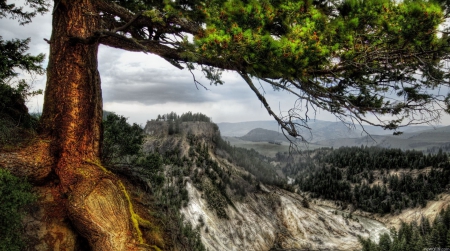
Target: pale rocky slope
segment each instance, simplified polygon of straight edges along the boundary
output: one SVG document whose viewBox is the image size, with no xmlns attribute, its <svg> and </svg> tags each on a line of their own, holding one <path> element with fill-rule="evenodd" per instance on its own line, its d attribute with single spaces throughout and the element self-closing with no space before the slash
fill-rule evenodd
<svg viewBox="0 0 450 251">
<path fill-rule="evenodd" d="M 248 250 L 360 250 L 358 235 L 375 240 L 391 226 L 398 227 L 401 221 L 409 222 L 417 219 L 422 215 L 433 219 L 439 211 L 450 204 L 450 194 L 439 195 L 439 201 L 430 201 L 424 209 L 406 209 L 399 215 L 379 216 L 356 211 L 351 220 L 342 215 L 348 215 L 348 211 L 343 212 L 335 209 L 333 202 L 316 200 L 306 203 L 304 196 L 272 186 L 262 184 L 258 186 L 254 177 L 249 179 L 249 173 L 227 159 L 226 153 L 216 147 L 218 130 L 213 124 L 202 122 L 181 123 L 179 134 L 168 136 L 168 124 L 160 121 L 146 125 L 147 141 L 143 148 L 147 151 L 176 152 L 181 157 L 186 157 L 190 161 L 198 156 L 195 144 L 205 146 L 209 156 L 227 176 L 233 185 L 238 183 L 238 187 L 247 189 L 245 196 L 236 194 L 237 189 L 228 186 L 222 191 L 218 191 L 217 186 L 221 179 L 212 180 L 205 172 L 211 168 L 197 162 L 177 177 L 165 176 L 170 180 L 169 185 L 175 186 L 181 183 L 186 187 L 189 200 L 180 210 L 186 221 L 199 228 L 202 242 L 209 251 Z M 70 251 L 89 250 L 86 241 L 76 234 L 62 207 L 62 198 L 58 186 L 57 179 L 44 185 L 35 183 L 34 191 L 39 195 L 38 202 L 33 205 L 24 219 L 25 229 L 23 235 L 28 238 L 28 250 L 48 251 L 53 250 Z M 132 197 L 135 210 L 139 215 L 153 223 L 158 223 L 151 208 L 156 204 L 149 192 L 150 182 L 146 180 L 134 169 L 124 169 L 119 172 L 126 188 Z M 165 241 L 171 241 L 166 234 L 159 231 L 158 225 L 151 225 L 141 229 L 148 244 L 163 247 Z M 227 217 L 219 217 L 217 208 L 208 203 L 208 189 L 212 189 L 213 195 L 218 197 L 219 205 L 223 206 Z M 168 250 L 187 250 L 185 246 L 173 244 Z M 224 203 L 223 194 L 227 194 L 230 201 Z M 200 174 L 194 177 L 188 172 Z M 169 170 L 171 165 L 166 165 L 164 169 Z M 33 175 L 39 175 L 39 170 Z"/>
<path fill-rule="evenodd" d="M 344 218 L 341 214 L 335 215 L 332 209 L 312 204 L 307 208 L 302 205 L 303 197 L 275 187 L 265 188 L 265 192 L 255 193 L 247 196 L 244 201 L 235 203 L 236 209 L 228 207 L 230 219 L 220 219 L 209 209 L 200 192 L 188 183 L 190 199 L 188 207 L 182 209 L 183 213 L 190 222 L 195 225 L 203 224 L 198 219 L 203 218 L 204 224 L 201 228 L 202 241 L 209 250 L 270 250 L 274 247 L 278 250 L 359 250 L 360 246 L 357 237 L 359 235 L 365 238 L 370 237 L 370 232 L 374 231 L 387 232 L 386 228 L 380 223 L 370 220 L 364 224 L 358 221 Z"/>
<path fill-rule="evenodd" d="M 376 240 L 378 236 L 370 233 L 379 233 L 388 231 L 381 223 L 368 219 L 348 219 L 340 213 L 336 214 L 334 209 L 306 202 L 303 196 L 273 186 L 261 185 L 257 188 L 250 188 L 244 197 L 235 196 L 230 188 L 225 188 L 232 202 L 227 204 L 225 208 L 227 218 L 219 217 L 215 209 L 208 202 L 206 189 L 197 183 L 190 177 L 183 177 L 189 196 L 189 203 L 181 211 L 192 225 L 199 227 L 202 241 L 208 250 L 302 250 L 306 249 L 315 250 L 360 250 L 358 235 L 366 238 L 370 237 Z M 147 123 L 146 130 L 149 134 L 145 148 L 149 151 L 157 149 L 161 151 L 176 151 L 183 156 L 188 157 L 189 148 L 194 147 L 187 142 L 187 135 L 195 135 L 198 142 L 203 145 L 207 145 L 210 158 L 217 162 L 224 172 L 231 173 L 230 180 L 243 182 L 242 176 L 248 173 L 240 167 L 217 155 L 215 141 L 219 131 L 211 124 L 203 122 L 185 122 L 180 125 L 181 131 L 179 135 L 168 136 L 166 124 L 159 122 Z M 202 183 L 215 184 L 208 176 L 204 175 Z M 193 172 L 204 173 L 204 168 L 194 165 Z M 221 196 L 219 192 L 216 196 Z"/>
</svg>

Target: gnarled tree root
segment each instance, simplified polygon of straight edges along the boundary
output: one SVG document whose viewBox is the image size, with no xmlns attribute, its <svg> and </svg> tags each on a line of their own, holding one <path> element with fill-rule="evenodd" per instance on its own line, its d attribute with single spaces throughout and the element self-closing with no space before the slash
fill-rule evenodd
<svg viewBox="0 0 450 251">
<path fill-rule="evenodd" d="M 36 228 L 46 228 L 42 233 L 43 243 L 33 243 L 37 250 L 76 250 L 80 248 L 74 240 L 77 233 L 87 239 L 91 250 L 100 251 L 153 250 L 150 246 L 143 244 L 138 227 L 133 221 L 134 212 L 124 187 L 114 174 L 105 170 L 99 165 L 87 162 L 81 163 L 75 163 L 77 167 L 71 167 L 65 170 L 72 170 L 70 174 L 66 174 L 63 170 L 56 168 L 57 164 L 50 153 L 49 144 L 45 141 L 37 141 L 36 143 L 13 152 L 0 152 L 0 166 L 21 177 L 27 177 L 29 181 L 41 188 L 34 189 L 39 193 L 40 200 L 47 199 L 47 203 L 37 202 L 35 207 L 45 206 L 45 209 L 34 208 L 35 214 L 48 214 L 39 216 L 28 217 L 28 222 Z M 49 240 L 52 229 L 61 230 L 62 225 L 67 237 L 60 237 L 65 234 L 58 233 L 60 240 L 56 241 L 53 237 Z M 68 220 L 72 223 L 68 225 L 63 222 Z M 45 221 L 39 226 L 38 220 Z M 61 176 L 70 177 L 70 183 L 66 178 Z M 77 231 L 73 234 L 69 234 L 73 230 Z M 33 231 L 29 226 L 28 232 Z"/>
<path fill-rule="evenodd" d="M 24 147 L 20 148 L 13 152 L 5 151 L 0 151 L 0 167 L 9 170 L 13 174 L 19 177 L 25 177 L 30 182 L 37 185 L 45 183 L 52 172 L 52 169 L 55 165 L 55 160 L 50 153 L 50 145 L 49 141 L 36 139 L 33 143 Z"/>
</svg>

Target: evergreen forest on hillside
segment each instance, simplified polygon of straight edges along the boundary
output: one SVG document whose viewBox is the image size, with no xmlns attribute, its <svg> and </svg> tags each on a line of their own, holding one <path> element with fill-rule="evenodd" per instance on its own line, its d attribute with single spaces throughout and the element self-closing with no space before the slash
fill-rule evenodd
<svg viewBox="0 0 450 251">
<path fill-rule="evenodd" d="M 406 223 L 402 223 L 399 229 L 391 229 L 391 234 L 389 235 L 386 233 L 380 236 L 379 242 L 375 243 L 368 239 L 364 239 L 360 238 L 360 242 L 362 245 L 362 251 L 400 251 L 404 250 L 413 251 L 421 251 L 429 249 L 432 250 L 447 250 L 450 246 L 450 208 L 447 208 L 440 211 L 440 212 L 431 223 L 427 217 L 421 217 L 420 221 L 414 221 L 408 224 Z"/>
<path fill-rule="evenodd" d="M 156 119 L 155 121 L 166 121 L 168 124 L 168 131 L 169 135 L 177 134 L 180 133 L 180 124 L 183 122 L 206 122 L 210 123 L 212 122 L 211 118 L 201 113 L 192 113 L 190 110 L 189 112 L 178 115 L 177 113 L 173 112 L 161 115 L 159 114 Z M 217 125 L 214 124 L 214 126 L 218 129 Z"/>
<path fill-rule="evenodd" d="M 186 183 L 189 179 L 198 190 L 203 192 L 209 207 L 221 218 L 228 219 L 225 208 L 229 206 L 234 207 L 233 203 L 236 199 L 243 198 L 250 192 L 258 191 L 260 184 L 271 185 L 292 191 L 296 188 L 300 191 L 309 192 L 312 198 L 320 198 L 334 200 L 344 208 L 351 203 L 355 208 L 374 213 L 398 213 L 405 208 L 426 206 L 427 201 L 436 199 L 439 194 L 450 189 L 450 165 L 447 154 L 441 150 L 436 153 L 428 153 L 371 147 L 344 147 L 337 149 L 325 148 L 300 152 L 296 154 L 287 153 L 278 153 L 275 158 L 266 157 L 256 151 L 232 146 L 220 136 L 217 125 L 211 124 L 215 132 L 210 142 L 188 132 L 185 136 L 189 146 L 188 155 L 182 155 L 180 145 L 175 143 L 171 149 L 143 152 L 142 147 L 145 137 L 144 130 L 137 124 L 130 125 L 125 117 L 108 112 L 103 121 L 104 130 L 103 139 L 103 162 L 106 168 L 119 175 L 125 176 L 152 195 L 141 202 L 147 205 L 152 205 L 153 225 L 147 226 L 156 245 L 170 247 L 181 245 L 187 250 L 206 250 L 200 239 L 200 230 L 209 231 L 204 224 L 200 224 L 195 228 L 184 220 L 179 210 L 188 205 L 189 199 Z M 450 247 L 450 210 L 444 210 L 431 222 L 425 218 L 410 224 L 403 223 L 398 231 L 393 229 L 390 236 L 381 235 L 379 245 L 368 240 L 360 239 L 364 251 L 393 250 L 423 250 L 417 247 Z M 209 117 L 203 114 L 190 112 L 180 115 L 172 112 L 158 117 L 156 121 L 166 123 L 173 126 L 173 131 L 169 130 L 166 136 L 170 136 L 174 139 L 180 139 L 184 122 L 212 123 Z M 229 163 L 243 168 L 244 172 L 238 173 L 230 171 Z M 210 156 L 212 151 L 227 161 L 220 161 Z M 286 177 L 294 178 L 294 183 L 288 184 Z M 136 197 L 143 193 L 138 191 L 134 192 Z M 281 163 L 278 167 L 274 165 L 273 161 Z"/>
<path fill-rule="evenodd" d="M 137 183 L 144 190 L 152 195 L 146 198 L 142 203 L 146 205 L 153 205 L 151 209 L 154 219 L 152 224 L 145 227 L 152 229 L 151 234 L 153 240 L 157 247 L 175 248 L 181 246 L 186 250 L 199 251 L 206 250 L 200 239 L 199 228 L 193 228 L 191 224 L 186 222 L 179 210 L 189 202 L 188 192 L 183 181 L 183 173 L 185 173 L 185 163 L 172 152 L 168 152 L 164 154 L 157 152 L 142 152 L 142 146 L 144 139 L 144 130 L 137 124 L 130 125 L 125 117 L 113 113 L 109 113 L 104 120 L 103 161 L 106 167 L 115 173 L 126 176 L 131 180 Z M 137 195 L 142 197 L 143 191 L 138 190 Z"/>
<path fill-rule="evenodd" d="M 437 146 L 428 148 L 427 151 L 429 153 L 439 153 L 439 151 L 448 152 L 450 152 L 450 143 L 445 143 L 443 144 L 438 147 Z"/>
<path fill-rule="evenodd" d="M 220 137 L 217 137 L 217 146 L 219 150 L 217 155 L 227 158 L 231 162 L 243 168 L 253 175 L 254 175 L 257 180 L 265 184 L 278 186 L 278 187 L 286 189 L 292 189 L 287 183 L 286 179 L 281 176 L 277 173 L 276 168 L 272 166 L 269 162 L 270 159 L 262 155 L 253 149 L 248 150 L 248 149 L 237 147 L 231 146 L 230 143 L 224 140 Z"/>
<path fill-rule="evenodd" d="M 168 135 L 177 136 L 180 132 L 181 124 L 185 122 L 193 122 L 210 123 L 215 132 L 210 142 L 206 142 L 201 138 L 189 132 L 185 132 L 189 147 L 188 156 L 181 156 L 179 143 L 164 152 L 159 149 L 161 155 L 164 156 L 165 164 L 170 165 L 176 170 L 172 175 L 179 181 L 178 185 L 185 186 L 184 178 L 189 178 L 197 189 L 205 193 L 205 197 L 211 209 L 215 210 L 219 218 L 229 218 L 224 209 L 229 205 L 233 208 L 232 197 L 236 199 L 242 198 L 249 192 L 255 191 L 259 183 L 261 183 L 287 188 L 286 180 L 281 177 L 273 166 L 268 163 L 268 158 L 263 156 L 255 151 L 242 148 L 237 148 L 232 146 L 221 138 L 217 125 L 211 122 L 210 118 L 200 113 L 194 113 L 190 112 L 179 115 L 172 112 L 163 116 L 158 115 L 157 121 L 164 121 L 169 125 Z M 213 159 L 210 154 L 210 149 L 214 149 L 215 154 L 226 159 L 228 163 Z M 230 165 L 231 164 L 241 167 L 247 172 L 238 173 L 232 172 Z M 174 124 L 175 132 L 170 129 Z M 183 205 L 187 204 L 187 200 L 183 200 Z M 187 199 L 187 192 L 184 198 Z"/>
<path fill-rule="evenodd" d="M 353 204 L 358 209 L 375 213 L 399 213 L 402 209 L 420 206 L 424 207 L 427 201 L 436 199 L 437 195 L 449 189 L 450 177 L 450 165 L 447 154 L 441 151 L 436 154 L 427 154 L 416 151 L 402 151 L 398 149 L 386 149 L 374 147 L 360 147 L 343 147 L 335 150 L 327 148 L 310 151 L 303 151 L 297 156 L 292 156 L 287 153 L 277 153 L 276 161 L 285 161 L 287 164 L 281 168 L 286 175 L 295 179 L 294 184 L 302 191 L 310 192 L 312 197 L 339 201 L 338 204 L 344 207 L 349 204 Z"/>
</svg>

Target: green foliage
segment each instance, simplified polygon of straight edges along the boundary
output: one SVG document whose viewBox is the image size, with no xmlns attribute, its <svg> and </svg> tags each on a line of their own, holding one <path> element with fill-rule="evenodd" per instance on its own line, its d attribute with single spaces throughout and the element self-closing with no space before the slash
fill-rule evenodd
<svg viewBox="0 0 450 251">
<path fill-rule="evenodd" d="M 403 151 L 399 149 L 390 149 L 374 147 L 341 147 L 327 155 L 325 162 L 333 163 L 337 167 L 343 168 L 346 167 L 350 167 L 350 173 L 360 173 L 364 168 L 377 169 L 391 169 L 408 168 L 421 169 L 425 167 L 432 166 L 438 167 L 438 164 L 444 162 L 448 161 L 448 157 L 446 153 L 441 152 L 433 155 L 427 155 L 421 152 L 413 150 Z"/>
<path fill-rule="evenodd" d="M 204 179 L 203 181 L 202 188 L 205 193 L 206 197 L 205 198 L 208 204 L 208 208 L 211 210 L 214 210 L 219 218 L 228 219 L 229 219 L 229 217 L 226 212 L 225 209 L 226 209 L 228 205 L 228 201 L 227 200 L 225 195 L 224 197 L 224 191 L 210 183 L 208 180 Z"/>
<path fill-rule="evenodd" d="M 194 121 L 207 122 L 212 123 L 212 122 L 211 118 L 206 115 L 205 115 L 201 113 L 197 113 L 187 112 L 188 113 L 184 113 L 178 118 L 183 122 Z"/>
<path fill-rule="evenodd" d="M 170 135 L 179 134 L 180 132 L 180 124 L 184 122 L 205 122 L 212 123 L 211 118 L 201 113 L 193 113 L 189 111 L 190 112 L 184 113 L 180 116 L 173 112 L 167 114 L 163 114 L 161 117 L 160 113 L 155 121 L 166 121 L 168 124 L 168 134 Z M 217 129 L 218 131 L 218 127 L 214 124 Z"/>
<path fill-rule="evenodd" d="M 30 39 L 13 39 L 6 42 L 0 35 L 0 51 L 3 51 L 0 55 L 0 84 L 2 85 L 0 89 L 0 111 L 4 110 L 6 105 L 14 101 L 8 100 L 12 98 L 15 102 L 19 102 L 15 100 L 26 100 L 27 97 L 42 94 L 42 90 L 34 91 L 31 90 L 31 86 L 24 81 L 26 80 L 19 80 L 15 86 L 12 85 L 13 79 L 18 76 L 17 70 L 23 70 L 30 74 L 36 74 L 41 75 L 45 72 L 41 65 L 44 60 L 45 56 L 44 54 L 33 56 L 28 53 L 26 53 L 29 48 Z M 46 12 L 49 5 L 45 0 L 28 0 L 24 2 L 29 5 L 26 12 L 22 7 L 18 7 L 14 4 L 8 4 L 4 0 L 0 5 L 0 19 L 9 16 L 12 18 L 18 18 L 21 24 L 25 24 L 31 22 L 31 18 L 37 14 Z M 10 89 L 9 89 L 5 86 L 10 86 Z"/>
<path fill-rule="evenodd" d="M 243 1 L 233 0 L 218 4 L 205 5 L 206 29 L 196 37 L 197 50 L 204 57 L 213 62 L 221 60 L 234 63 L 232 68 L 246 76 L 254 77 L 269 83 L 276 89 L 289 91 L 303 100 L 306 96 L 312 105 L 334 113 L 341 117 L 349 116 L 355 120 L 370 122 L 361 116 L 371 112 L 375 113 L 397 115 L 405 111 L 399 118 L 382 124 L 386 128 L 395 129 L 404 120 L 413 119 L 407 115 L 418 111 L 409 104 L 427 104 L 437 97 L 425 91 L 424 86 L 431 89 L 443 84 L 448 75 L 442 68 L 439 56 L 448 53 L 447 44 L 448 37 L 438 37 L 436 30 L 443 19 L 443 4 L 427 1 L 404 1 L 376 0 L 368 1 L 348 0 L 329 3 L 324 1 Z M 389 90 L 405 98 L 393 103 L 385 97 Z M 422 52 L 436 50 L 435 60 L 418 54 Z M 300 115 L 289 115 L 289 120 L 296 118 Z M 423 74 L 423 78 L 417 77 L 418 70 Z M 405 55 L 418 55 L 412 59 Z M 261 100 L 262 95 L 253 88 Z M 270 113 L 270 107 L 266 106 Z"/>
<path fill-rule="evenodd" d="M 0 113 L 4 114 L 15 120 L 18 124 L 28 128 L 36 125 L 36 121 L 31 121 L 30 115 L 28 115 L 28 109 L 25 105 L 25 100 L 29 97 L 37 95 L 42 93 L 42 90 L 34 91 L 31 90 L 31 86 L 27 84 L 24 80 L 20 80 L 17 86 L 11 86 L 7 84 L 0 83 Z"/>
<path fill-rule="evenodd" d="M 22 80 L 17 80 L 19 69 L 30 74 L 37 74 L 41 75 L 45 72 L 41 65 L 44 60 L 44 54 L 33 56 L 25 52 L 29 49 L 30 39 L 13 39 L 6 42 L 0 35 L 0 51 L 3 51 L 0 55 L 0 146 L 7 145 L 16 145 L 22 140 L 33 134 L 33 132 L 37 124 L 37 120 L 29 115 L 25 102 L 28 97 L 43 93 L 41 90 L 35 91 L 31 91 L 31 85 Z M 0 2 L 0 18 L 10 17 L 14 19 L 18 19 L 22 25 L 31 22 L 31 18 L 38 13 L 44 13 L 49 5 L 45 0 L 28 0 L 24 2 L 29 6 L 26 11 L 22 7 L 18 7 L 14 4 L 8 4 L 4 1 Z"/>
<path fill-rule="evenodd" d="M 447 155 L 441 151 L 437 154 L 433 155 L 415 151 L 408 151 L 404 152 L 398 149 L 387 149 L 372 147 L 344 147 L 336 150 L 324 149 L 300 152 L 298 156 L 287 156 L 281 153 L 277 154 L 277 161 L 282 161 L 286 163 L 281 169 L 288 177 L 295 177 L 295 184 L 303 191 L 311 192 L 312 196 L 341 201 L 343 205 L 350 203 L 362 210 L 377 213 L 397 213 L 406 208 L 419 206 L 424 207 L 428 200 L 434 200 L 436 195 L 447 190 L 450 182 L 450 163 Z M 398 170 L 399 168 L 408 170 L 424 168 L 434 166 L 430 171 L 412 175 L 408 173 L 396 174 L 388 174 L 389 170 Z"/>
<path fill-rule="evenodd" d="M 448 237 L 450 232 L 450 209 L 448 208 L 442 210 L 436 217 L 431 227 L 429 221 L 429 220 L 423 216 L 419 223 L 418 221 L 414 221 L 409 224 L 403 222 L 398 230 L 392 229 L 391 231 L 391 235 L 385 234 L 381 235 L 378 244 L 371 241 L 372 240 L 360 238 L 359 240 L 363 247 L 362 251 L 393 251 L 402 250 L 421 251 L 427 248 L 444 249 L 449 247 Z"/>
<path fill-rule="evenodd" d="M 249 150 L 244 148 L 235 147 L 231 146 L 229 142 L 225 141 L 219 136 L 215 140 L 218 149 L 222 149 L 227 154 L 222 154 L 222 157 L 226 157 L 231 162 L 243 168 L 250 173 L 255 176 L 258 181 L 266 184 L 278 186 L 282 188 L 288 189 L 287 185 L 286 180 L 278 175 L 275 168 L 268 161 L 267 157 L 263 156 L 254 150 L 253 149 Z M 219 151 L 218 153 L 220 156 L 221 154 Z"/>
<path fill-rule="evenodd" d="M 390 234 L 385 233 L 381 235 L 380 236 L 379 243 L 380 251 L 389 251 L 391 247 L 392 243 L 392 241 L 389 235 Z"/>
<path fill-rule="evenodd" d="M 182 122 L 197 122 L 195 121 L 204 122 L 212 122 L 211 118 L 201 113 L 193 113 L 189 111 L 189 112 L 178 115 L 174 112 L 168 113 L 169 114 L 158 115 L 156 121 L 177 121 L 181 123 Z"/>
<path fill-rule="evenodd" d="M 190 223 L 186 223 L 182 225 L 181 230 L 182 234 L 184 238 L 183 242 L 187 242 L 187 246 L 188 246 L 190 250 L 197 251 L 205 251 L 207 250 L 201 241 L 200 230 L 199 225 L 197 228 L 193 228 L 191 224 Z M 181 219 L 184 220 L 183 216 Z"/>
<path fill-rule="evenodd" d="M 129 175 L 138 180 L 146 187 L 147 192 L 152 194 L 152 206 L 153 215 L 157 221 L 156 225 L 160 226 L 165 236 L 170 236 L 167 238 L 175 241 L 166 243 L 168 249 L 177 249 L 178 246 L 182 246 L 184 250 L 200 251 L 206 250 L 201 241 L 200 236 L 200 229 L 193 228 L 191 224 L 187 223 L 180 213 L 180 209 L 188 204 L 189 198 L 184 179 L 185 171 L 190 169 L 183 165 L 187 164 L 186 159 L 180 159 L 178 155 L 178 151 L 169 151 L 162 156 L 159 152 L 145 153 L 139 151 L 142 141 L 136 140 L 136 135 L 142 135 L 141 129 L 138 129 L 126 123 L 126 118 L 110 113 L 106 117 L 105 122 L 108 122 L 108 126 L 105 130 L 107 134 L 111 135 L 112 133 L 119 134 L 121 130 L 125 128 L 124 134 L 119 137 L 127 138 L 123 141 L 119 139 L 115 140 L 115 151 L 124 148 L 129 148 L 126 144 L 132 144 L 140 147 L 132 148 L 134 151 L 128 151 L 126 157 L 133 160 L 125 165 L 117 161 L 110 162 L 112 166 L 112 171 L 119 172 Z M 125 167 L 125 171 L 120 168 Z M 117 159 L 123 159 L 123 156 Z"/>
<path fill-rule="evenodd" d="M 24 211 L 23 210 L 24 206 L 34 201 L 36 196 L 31 193 L 31 185 L 24 180 L 14 176 L 4 169 L 0 168 L 0 250 L 5 251 L 19 251 L 24 249 L 24 243 L 22 239 L 22 219 Z"/>
<path fill-rule="evenodd" d="M 194 185 L 200 190 L 204 191 L 206 200 L 210 209 L 216 211 L 217 216 L 221 218 L 228 218 L 225 208 L 229 205 L 234 206 L 234 205 L 230 198 L 231 194 L 227 193 L 227 186 L 234 192 L 237 188 L 241 188 L 240 184 L 235 178 L 232 182 L 231 173 L 228 171 L 215 160 L 211 158 L 207 145 L 200 142 L 202 141 L 194 135 L 188 134 L 187 138 L 190 144 L 189 156 L 193 164 L 197 167 L 196 171 L 190 174 L 191 178 L 194 182 Z M 239 192 L 242 194 L 246 192 Z"/>
<path fill-rule="evenodd" d="M 28 54 L 25 54 L 29 47 L 28 46 L 30 39 L 18 40 L 20 39 L 15 39 L 8 41 L 4 41 L 0 36 L 0 49 L 2 53 L 0 56 L 0 80 L 3 82 L 17 76 L 19 74 L 15 71 L 18 69 L 24 70 L 30 73 L 43 74 L 44 70 L 41 65 L 43 61 L 45 56 L 44 54 L 40 54 L 36 56 L 32 56 Z"/>
<path fill-rule="evenodd" d="M 51 5 L 45 0 L 28 0 L 24 1 L 27 6 L 26 10 L 24 10 L 24 7 L 17 7 L 16 4 L 7 4 L 5 0 L 0 3 L 0 18 L 3 18 L 9 16 L 14 19 L 19 19 L 19 23 L 22 25 L 31 22 L 31 19 L 36 16 L 37 13 L 43 14 L 48 11 L 48 7 Z"/>
<path fill-rule="evenodd" d="M 174 240 L 178 240 L 171 245 L 182 245 L 184 250 L 201 251 L 206 249 L 201 241 L 199 228 L 193 228 L 192 225 L 185 220 L 183 215 L 180 214 L 180 209 L 186 206 L 189 201 L 188 191 L 185 186 L 184 176 L 190 174 L 184 172 L 190 169 L 183 160 L 179 159 L 176 153 L 174 151 L 162 157 L 159 153 L 151 153 L 144 158 L 148 168 L 148 174 L 147 178 L 152 182 L 152 188 L 155 199 L 155 206 L 159 212 L 158 217 L 164 227 L 165 232 Z M 168 163 L 163 167 L 162 166 L 163 163 Z M 137 162 L 140 164 L 143 162 Z"/>
<path fill-rule="evenodd" d="M 165 178 L 163 174 L 163 159 L 160 154 L 156 153 L 150 153 L 140 158 L 136 161 L 135 165 L 144 168 L 147 176 L 146 178 L 150 180 L 153 188 L 158 188 L 162 186 L 164 184 Z"/>
<path fill-rule="evenodd" d="M 25 98 L 33 93 L 27 92 L 29 86 L 22 80 L 16 88 L 6 84 L 0 83 L 0 146 L 13 145 L 17 145 L 34 134 L 38 124 L 38 119 L 32 116 L 28 113 L 28 109 L 25 105 Z"/>
<path fill-rule="evenodd" d="M 131 125 L 127 123 L 127 119 L 125 117 L 111 113 L 107 117 L 103 122 L 103 137 L 102 158 L 102 162 L 106 165 L 128 162 L 126 158 L 138 154 L 141 148 L 143 141 L 144 135 L 143 129 L 138 125 L 134 123 Z"/>
<path fill-rule="evenodd" d="M 108 39 L 103 40 L 110 45 L 128 50 L 155 53 L 180 69 L 185 65 L 190 72 L 198 65 L 212 85 L 223 84 L 221 74 L 224 69 L 238 72 L 255 93 L 268 111 L 291 136 L 300 136 L 299 126 L 306 124 L 309 115 L 297 113 L 302 106 L 296 107 L 287 114 L 278 115 L 273 112 L 262 94 L 253 84 L 254 80 L 267 83 L 276 90 L 283 90 L 308 103 L 309 111 L 326 110 L 343 119 L 374 124 L 393 130 L 404 124 L 426 122 L 439 119 L 441 112 L 450 111 L 450 96 L 441 95 L 435 90 L 442 86 L 448 86 L 450 76 L 447 64 L 448 54 L 449 28 L 444 25 L 448 18 L 448 0 L 429 1 L 425 0 L 404 1 L 386 0 L 301 1 L 243 0 L 142 1 L 132 0 L 119 0 L 98 4 L 98 15 L 108 32 L 102 31 L 101 36 L 114 36 L 116 41 L 128 41 L 124 43 L 115 43 Z M 374 121 L 367 118 L 367 114 L 382 115 L 392 115 L 391 119 Z M 304 123 L 292 122 L 298 119 Z"/>
</svg>

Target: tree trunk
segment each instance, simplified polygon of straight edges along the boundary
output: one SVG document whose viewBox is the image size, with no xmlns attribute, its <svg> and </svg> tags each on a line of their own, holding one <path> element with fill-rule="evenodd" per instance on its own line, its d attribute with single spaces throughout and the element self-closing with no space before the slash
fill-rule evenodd
<svg viewBox="0 0 450 251">
<path fill-rule="evenodd" d="M 64 198 L 68 216 L 80 234 L 86 238 L 93 250 L 135 250 L 139 231 L 131 219 L 134 215 L 129 199 L 123 186 L 115 176 L 100 165 L 102 102 L 100 79 L 97 67 L 97 55 L 99 43 L 95 42 L 82 43 L 83 39 L 90 37 L 99 27 L 99 21 L 95 9 L 94 0 L 59 0 L 54 3 L 55 8 L 53 14 L 53 29 L 50 45 L 50 54 L 47 72 L 47 81 L 42 119 L 42 135 L 51 140 L 50 151 L 56 161 L 53 168 L 60 181 L 60 192 Z"/>
<path fill-rule="evenodd" d="M 98 43 L 88 44 L 77 43 L 74 38 L 84 38 L 90 36 L 98 25 L 96 17 L 88 15 L 90 5 L 89 0 L 85 1 L 79 0 L 75 1 L 55 1 L 56 8 L 53 15 L 53 31 L 51 39 L 49 62 L 47 72 L 47 81 L 42 119 L 42 132 L 52 138 L 52 151 L 59 160 L 57 174 L 64 173 L 60 179 L 67 188 L 74 179 L 73 167 L 68 163 L 89 161 L 94 162 L 98 161 L 100 154 L 101 124 L 102 114 L 102 103 L 100 79 L 97 67 L 97 61 Z"/>
</svg>

